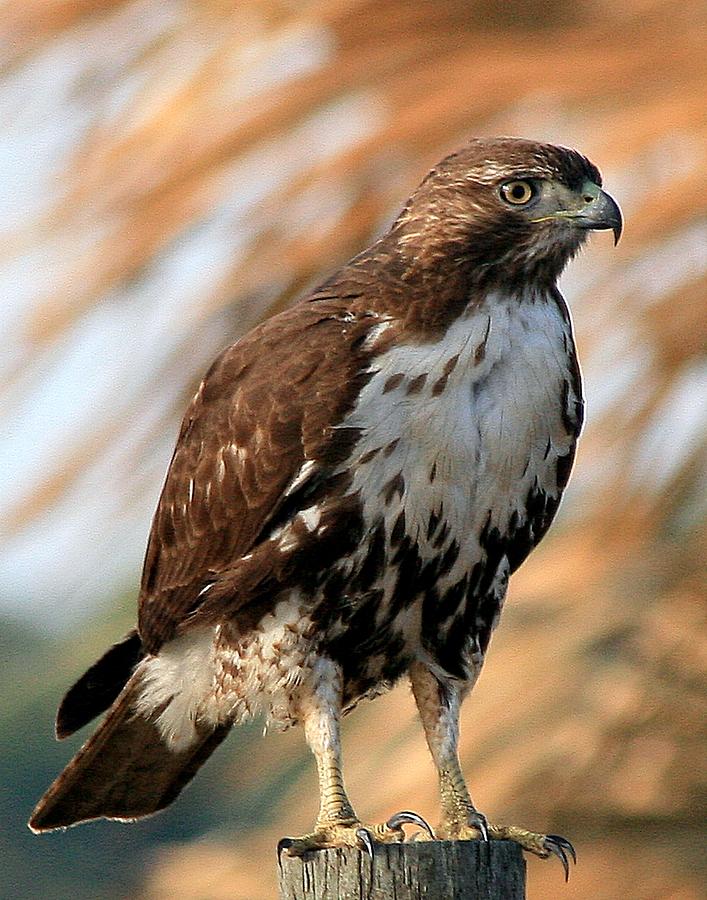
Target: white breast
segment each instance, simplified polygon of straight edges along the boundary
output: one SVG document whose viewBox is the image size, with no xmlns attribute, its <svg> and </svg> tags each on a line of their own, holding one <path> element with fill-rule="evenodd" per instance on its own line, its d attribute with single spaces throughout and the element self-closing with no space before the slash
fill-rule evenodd
<svg viewBox="0 0 707 900">
<path fill-rule="evenodd" d="M 344 424 L 362 429 L 352 487 L 363 501 L 365 523 L 374 525 L 383 510 L 388 537 L 404 508 L 406 533 L 419 544 L 423 557 L 435 554 L 426 537 L 431 509 L 446 519 L 451 537 L 461 545 L 459 558 L 449 577 L 450 583 L 482 557 L 478 539 L 488 518 L 503 534 L 515 510 L 523 518 L 528 492 L 535 483 L 556 497 L 556 456 L 567 454 L 573 441 L 563 422 L 563 391 L 572 381 L 566 347 L 571 347 L 571 330 L 554 301 L 493 297 L 452 324 L 442 338 L 433 343 L 397 346 L 375 359 L 374 374 Z M 399 473 L 404 481 L 404 493 L 385 505 L 386 488 Z"/>
</svg>

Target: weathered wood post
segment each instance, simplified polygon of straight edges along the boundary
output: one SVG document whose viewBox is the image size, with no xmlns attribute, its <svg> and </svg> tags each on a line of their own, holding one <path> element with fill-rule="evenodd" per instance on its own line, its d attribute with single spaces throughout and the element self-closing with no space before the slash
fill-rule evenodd
<svg viewBox="0 0 707 900">
<path fill-rule="evenodd" d="M 376 845 L 373 861 L 366 853 L 354 848 L 322 850 L 307 854 L 303 858 L 280 856 L 280 900 L 525 900 L 525 862 L 521 848 L 513 842 L 499 841 L 423 841 L 398 844 Z"/>
</svg>

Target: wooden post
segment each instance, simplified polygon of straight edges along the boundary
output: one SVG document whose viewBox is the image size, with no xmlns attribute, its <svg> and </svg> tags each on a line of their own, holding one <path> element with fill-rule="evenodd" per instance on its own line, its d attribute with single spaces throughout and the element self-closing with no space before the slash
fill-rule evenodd
<svg viewBox="0 0 707 900">
<path fill-rule="evenodd" d="M 499 841 L 421 841 L 398 844 L 376 844 L 374 859 L 356 848 L 329 849 L 308 853 L 302 858 L 280 855 L 280 900 L 525 900 L 525 862 L 521 848 L 513 842 Z"/>
</svg>

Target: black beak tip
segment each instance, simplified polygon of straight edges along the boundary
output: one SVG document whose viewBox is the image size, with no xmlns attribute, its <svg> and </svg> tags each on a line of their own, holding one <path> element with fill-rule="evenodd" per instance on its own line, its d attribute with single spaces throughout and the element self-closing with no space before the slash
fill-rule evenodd
<svg viewBox="0 0 707 900">
<path fill-rule="evenodd" d="M 601 201 L 600 208 L 603 215 L 604 227 L 612 229 L 614 237 L 614 246 L 618 245 L 623 229 L 623 219 L 620 207 L 610 195 L 602 191 L 600 197 Z"/>
</svg>

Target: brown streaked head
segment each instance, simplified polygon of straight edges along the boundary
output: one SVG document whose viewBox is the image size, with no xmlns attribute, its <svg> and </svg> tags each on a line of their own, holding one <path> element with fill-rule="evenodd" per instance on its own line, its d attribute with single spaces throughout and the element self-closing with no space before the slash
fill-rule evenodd
<svg viewBox="0 0 707 900">
<path fill-rule="evenodd" d="M 600 171 L 584 156 L 572 149 L 518 138 L 474 139 L 434 167 L 411 198 L 393 229 L 402 250 L 415 255 L 411 262 L 416 267 L 439 264 L 445 256 L 466 268 L 469 279 L 478 282 L 554 282 L 591 230 L 611 229 L 617 242 L 623 223 L 618 205 L 602 188 Z"/>
</svg>

